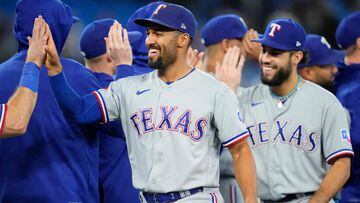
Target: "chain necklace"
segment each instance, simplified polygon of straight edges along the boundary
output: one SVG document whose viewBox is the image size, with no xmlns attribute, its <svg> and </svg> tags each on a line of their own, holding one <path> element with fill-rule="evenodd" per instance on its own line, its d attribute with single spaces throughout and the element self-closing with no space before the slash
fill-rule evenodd
<svg viewBox="0 0 360 203">
<path fill-rule="evenodd" d="M 282 108 L 284 103 L 286 102 L 288 98 L 290 98 L 299 88 L 300 90 L 301 81 L 302 83 L 302 79 L 298 74 L 298 79 L 296 84 L 294 88 L 290 91 L 290 93 L 284 96 L 279 96 L 275 94 L 271 91 L 271 95 L 277 99 L 278 100 L 279 100 L 278 104 L 277 105 L 278 108 Z"/>
</svg>

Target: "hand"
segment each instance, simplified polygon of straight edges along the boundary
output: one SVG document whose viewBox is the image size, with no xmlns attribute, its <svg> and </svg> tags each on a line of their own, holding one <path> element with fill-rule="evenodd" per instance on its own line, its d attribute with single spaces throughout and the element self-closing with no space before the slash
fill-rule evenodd
<svg viewBox="0 0 360 203">
<path fill-rule="evenodd" d="M 236 47 L 238 46 L 233 46 L 227 50 L 225 55 L 221 64 L 221 66 L 219 62 L 216 62 L 215 71 L 215 78 L 220 81 L 224 82 L 226 84 L 235 92 L 237 89 L 240 83 L 241 79 L 241 74 L 244 64 L 245 60 L 245 56 L 240 53 L 240 48 Z"/>
<path fill-rule="evenodd" d="M 132 65 L 133 58 L 131 46 L 129 41 L 128 36 L 127 30 L 122 28 L 121 24 L 120 24 L 116 21 L 111 27 L 107 38 L 104 38 L 106 43 L 106 49 L 107 53 L 111 59 L 115 62 L 116 65 Z"/>
<path fill-rule="evenodd" d="M 246 55 L 253 59 L 258 60 L 260 54 L 262 50 L 262 47 L 260 43 L 250 41 L 253 39 L 257 39 L 258 37 L 258 32 L 252 29 L 249 29 L 243 38 L 243 48 Z"/>
<path fill-rule="evenodd" d="M 60 62 L 59 56 L 52 36 L 51 31 L 47 23 L 46 26 L 49 33 L 49 36 L 47 44 L 45 48 L 47 54 L 46 56 L 45 65 L 48 70 L 48 75 L 53 76 L 59 74 L 62 70 L 62 66 Z"/>
<path fill-rule="evenodd" d="M 203 59 L 205 55 L 205 53 L 204 52 L 200 52 L 196 49 L 194 49 L 191 47 L 190 46 L 187 52 L 186 59 L 189 66 L 197 68 L 203 71 L 205 71 L 203 67 Z"/>
<path fill-rule="evenodd" d="M 44 20 L 40 14 L 38 17 L 39 18 L 35 18 L 34 23 L 34 25 L 32 33 L 32 37 L 27 37 L 27 38 L 29 42 L 29 48 L 27 52 L 27 55 L 26 62 L 32 62 L 36 64 L 40 69 L 43 64 L 44 64 L 46 55 L 45 49 L 46 43 L 49 37 L 49 34 L 47 30 L 46 24 Z"/>
</svg>

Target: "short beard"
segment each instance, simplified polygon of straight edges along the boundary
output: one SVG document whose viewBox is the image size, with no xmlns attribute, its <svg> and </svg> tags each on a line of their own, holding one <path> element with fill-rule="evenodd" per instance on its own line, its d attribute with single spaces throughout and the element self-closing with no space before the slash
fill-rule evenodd
<svg viewBox="0 0 360 203">
<path fill-rule="evenodd" d="M 275 74 L 273 78 L 269 80 L 264 77 L 263 71 L 261 68 L 261 80 L 263 84 L 273 87 L 274 86 L 279 86 L 283 84 L 290 76 L 292 72 L 291 59 L 290 61 L 286 67 L 281 69 Z"/>
<path fill-rule="evenodd" d="M 163 49 L 163 56 L 160 55 L 156 60 L 152 61 L 149 59 L 148 63 L 149 67 L 154 68 L 152 69 L 164 70 L 169 66 L 173 64 L 176 60 L 177 54 L 177 50 L 175 44 L 171 44 L 166 48 Z"/>
</svg>

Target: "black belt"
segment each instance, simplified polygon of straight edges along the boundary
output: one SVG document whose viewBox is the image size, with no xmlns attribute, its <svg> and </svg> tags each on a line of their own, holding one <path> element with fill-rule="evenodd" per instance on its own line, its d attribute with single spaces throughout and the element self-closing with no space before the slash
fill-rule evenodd
<svg viewBox="0 0 360 203">
<path fill-rule="evenodd" d="M 263 202 L 266 203 L 284 202 L 288 202 L 294 200 L 304 197 L 308 196 L 312 196 L 315 192 L 307 192 L 305 193 L 299 193 L 287 194 L 284 198 L 274 201 L 276 200 L 264 200 L 262 199 Z"/>
<path fill-rule="evenodd" d="M 189 190 L 176 192 L 162 193 L 150 193 L 144 192 L 142 193 L 144 197 L 148 203 L 167 203 L 174 202 L 178 200 L 203 191 L 203 187 L 199 187 L 197 188 L 191 189 Z"/>
</svg>

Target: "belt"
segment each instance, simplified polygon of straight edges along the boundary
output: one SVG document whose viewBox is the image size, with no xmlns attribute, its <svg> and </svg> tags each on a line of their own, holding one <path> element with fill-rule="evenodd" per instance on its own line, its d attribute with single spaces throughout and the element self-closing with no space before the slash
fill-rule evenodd
<svg viewBox="0 0 360 203">
<path fill-rule="evenodd" d="M 307 192 L 305 193 L 301 193 L 285 194 L 287 195 L 283 198 L 278 200 L 264 200 L 262 199 L 263 202 L 266 203 L 284 202 L 290 202 L 290 201 L 298 199 L 304 197 L 313 195 L 316 192 Z"/>
<path fill-rule="evenodd" d="M 153 193 L 141 192 L 148 203 L 167 203 L 174 202 L 178 200 L 203 191 L 203 187 L 197 187 L 199 188 L 190 189 L 190 190 L 174 192 L 164 193 Z"/>
</svg>

